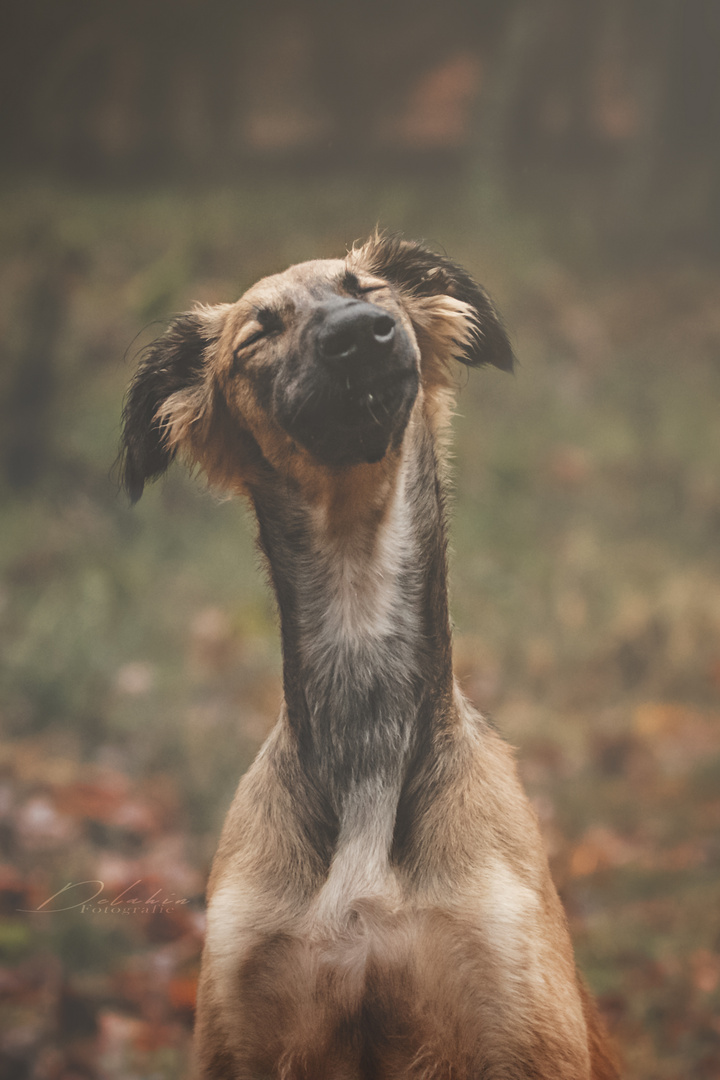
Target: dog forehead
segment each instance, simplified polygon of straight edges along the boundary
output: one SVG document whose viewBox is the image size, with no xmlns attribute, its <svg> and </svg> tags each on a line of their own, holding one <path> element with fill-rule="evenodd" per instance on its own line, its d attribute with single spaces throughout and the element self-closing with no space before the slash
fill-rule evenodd
<svg viewBox="0 0 720 1080">
<path fill-rule="evenodd" d="M 290 302 L 295 306 L 302 306 L 303 302 L 319 299 L 329 291 L 337 290 L 346 269 L 346 261 L 339 259 L 317 259 L 296 264 L 281 272 L 261 279 L 248 289 L 241 299 L 245 303 L 255 306 L 280 306 Z"/>
</svg>

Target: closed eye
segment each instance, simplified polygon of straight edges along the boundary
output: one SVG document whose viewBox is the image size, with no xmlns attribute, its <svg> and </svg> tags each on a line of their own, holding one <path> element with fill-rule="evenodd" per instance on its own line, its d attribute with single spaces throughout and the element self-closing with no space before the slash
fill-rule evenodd
<svg viewBox="0 0 720 1080">
<path fill-rule="evenodd" d="M 385 283 L 374 283 L 367 285 L 361 285 L 356 275 L 350 271 L 346 271 L 342 280 L 342 287 L 346 292 L 355 297 L 362 296 L 381 290 L 387 287 Z"/>
<path fill-rule="evenodd" d="M 360 295 L 364 295 L 385 289 L 388 287 L 384 284 L 377 284 L 365 286 L 359 286 L 356 292 Z"/>
<path fill-rule="evenodd" d="M 258 330 L 252 333 L 238 344 L 235 348 L 234 353 L 236 354 L 267 336 L 269 332 L 266 328 L 259 328 Z"/>
<path fill-rule="evenodd" d="M 258 308 L 255 312 L 255 320 L 259 327 L 241 341 L 234 349 L 235 357 L 240 352 L 267 337 L 279 332 L 283 329 L 283 322 L 279 313 L 269 308 Z"/>
</svg>

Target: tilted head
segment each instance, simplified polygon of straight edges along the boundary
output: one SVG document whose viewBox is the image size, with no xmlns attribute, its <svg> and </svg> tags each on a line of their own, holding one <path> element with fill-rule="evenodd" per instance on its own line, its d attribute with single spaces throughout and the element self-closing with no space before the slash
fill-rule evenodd
<svg viewBox="0 0 720 1080">
<path fill-rule="evenodd" d="M 198 308 L 176 319 L 164 335 L 149 347 L 131 385 L 125 405 L 122 451 L 123 481 L 134 502 L 141 496 L 145 481 L 163 473 L 177 452 L 204 470 L 214 487 L 249 492 L 270 469 L 295 479 L 381 463 L 397 454 L 412 411 L 421 401 L 431 422 L 437 422 L 444 393 L 452 381 L 451 365 L 455 359 L 471 367 L 489 363 L 511 371 L 514 357 L 501 321 L 484 290 L 458 265 L 418 244 L 377 233 L 342 259 L 305 262 L 255 284 L 236 303 Z"/>
</svg>

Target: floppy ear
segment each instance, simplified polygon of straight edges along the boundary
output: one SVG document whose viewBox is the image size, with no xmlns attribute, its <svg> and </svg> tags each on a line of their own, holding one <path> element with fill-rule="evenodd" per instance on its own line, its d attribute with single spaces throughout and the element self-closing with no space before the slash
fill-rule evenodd
<svg viewBox="0 0 720 1080">
<path fill-rule="evenodd" d="M 178 317 L 161 338 L 148 347 L 130 386 L 123 409 L 123 428 L 120 457 L 122 482 L 133 503 L 141 497 L 146 479 L 156 479 L 166 470 L 176 453 L 177 443 L 169 439 L 169 420 L 162 410 L 172 396 L 188 390 L 186 409 L 201 409 L 203 394 L 202 374 L 205 349 L 215 338 L 210 320 L 201 309 Z"/>
<path fill-rule="evenodd" d="M 418 315 L 436 313 L 437 317 L 457 321 L 458 316 L 463 316 L 464 327 L 451 338 L 454 346 L 451 353 L 461 362 L 474 367 L 491 364 L 505 371 L 512 371 L 515 359 L 509 339 L 501 319 L 488 295 L 461 266 L 415 242 L 407 241 L 398 236 L 376 232 L 362 247 L 353 252 L 354 258 L 370 272 L 386 279 L 408 295 L 411 318 L 414 314 L 412 301 L 416 301 Z M 448 297 L 457 304 L 422 304 L 423 298 Z"/>
</svg>

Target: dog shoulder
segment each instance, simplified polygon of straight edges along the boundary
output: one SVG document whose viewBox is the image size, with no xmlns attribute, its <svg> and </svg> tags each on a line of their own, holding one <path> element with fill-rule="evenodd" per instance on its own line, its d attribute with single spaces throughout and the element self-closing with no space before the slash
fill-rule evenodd
<svg viewBox="0 0 720 1080">
<path fill-rule="evenodd" d="M 246 773 L 242 776 L 224 824 L 208 887 L 208 898 L 212 899 L 216 889 L 233 881 L 240 882 L 246 878 L 254 880 L 263 892 L 307 897 L 315 891 L 327 873 L 337 837 L 337 820 L 322 794 L 310 786 L 300 765 L 286 721 L 281 717 Z"/>
</svg>

